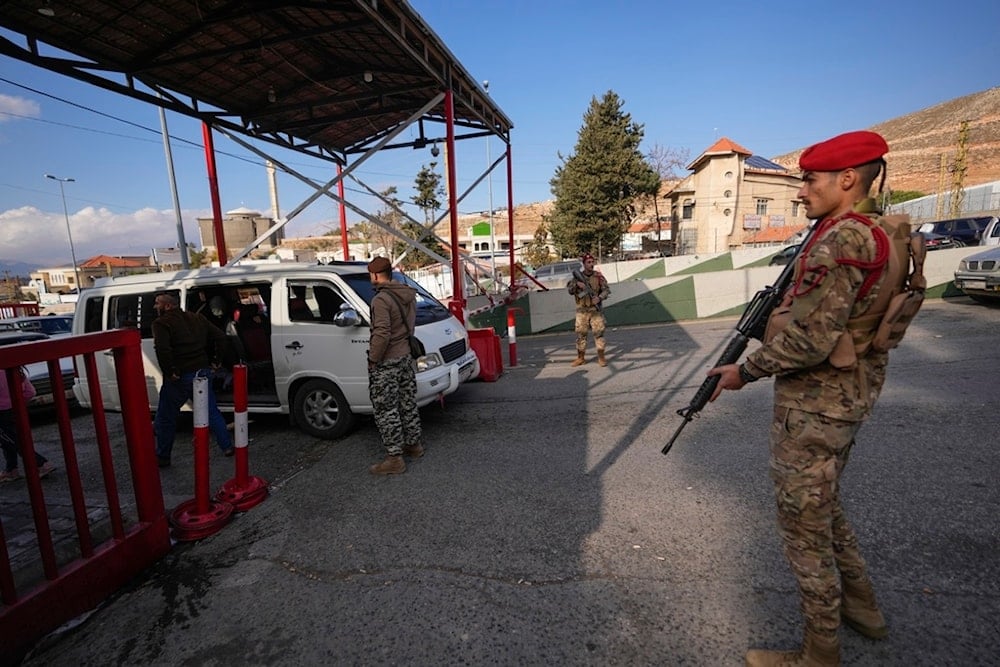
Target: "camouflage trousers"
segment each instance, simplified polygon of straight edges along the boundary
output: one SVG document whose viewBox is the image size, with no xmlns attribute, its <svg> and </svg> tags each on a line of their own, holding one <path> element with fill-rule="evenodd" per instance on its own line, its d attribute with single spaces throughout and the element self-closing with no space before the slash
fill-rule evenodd
<svg viewBox="0 0 1000 667">
<path fill-rule="evenodd" d="M 375 421 L 388 456 L 396 456 L 401 454 L 404 446 L 421 444 L 422 431 L 416 399 L 416 389 L 415 368 L 412 360 L 408 357 L 383 360 L 369 371 L 369 392 L 373 408 Z"/>
<path fill-rule="evenodd" d="M 589 308 L 576 311 L 574 329 L 577 335 L 576 342 L 576 350 L 583 353 L 586 349 L 588 331 L 592 329 L 594 337 L 596 349 L 600 351 L 604 351 L 606 346 L 604 334 L 606 323 L 603 313 L 595 308 Z"/>
<path fill-rule="evenodd" d="M 807 630 L 832 638 L 839 628 L 842 581 L 858 581 L 867 578 L 865 563 L 861 556 L 857 539 L 845 516 L 840 500 L 839 481 L 861 422 L 842 421 L 786 407 L 775 407 L 771 431 L 770 473 L 776 493 L 778 525 L 786 556 L 798 585 L 801 607 Z"/>
</svg>

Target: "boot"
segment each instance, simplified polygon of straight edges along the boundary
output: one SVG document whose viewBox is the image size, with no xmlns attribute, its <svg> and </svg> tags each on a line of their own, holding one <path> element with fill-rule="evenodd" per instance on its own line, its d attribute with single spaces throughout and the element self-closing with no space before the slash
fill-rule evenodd
<svg viewBox="0 0 1000 667">
<path fill-rule="evenodd" d="M 841 604 L 841 618 L 845 624 L 860 634 L 871 639 L 881 639 L 887 636 L 888 630 L 885 620 L 878 607 L 871 582 L 866 578 L 849 582 L 845 579 L 842 583 L 843 590 Z"/>
<path fill-rule="evenodd" d="M 400 474 L 406 472 L 406 466 L 401 455 L 387 456 L 382 462 L 375 464 L 370 467 L 370 473 L 376 475 L 383 475 Z"/>
<path fill-rule="evenodd" d="M 826 638 L 816 635 L 807 630 L 805 634 L 802 649 L 795 651 L 782 651 L 759 649 L 752 649 L 747 652 L 745 658 L 746 667 L 838 667 L 840 663 L 839 641 L 836 637 Z"/>
<path fill-rule="evenodd" d="M 571 366 L 576 367 L 581 365 L 585 363 L 585 355 L 584 351 L 577 351 L 577 357 L 571 364 Z"/>
<path fill-rule="evenodd" d="M 419 443 L 414 444 L 403 447 L 403 454 L 410 458 L 421 458 L 424 454 L 424 447 Z"/>
<path fill-rule="evenodd" d="M 599 366 L 603 367 L 607 366 L 607 361 L 605 357 L 605 350 L 598 350 L 597 352 L 598 358 L 598 362 Z"/>
</svg>

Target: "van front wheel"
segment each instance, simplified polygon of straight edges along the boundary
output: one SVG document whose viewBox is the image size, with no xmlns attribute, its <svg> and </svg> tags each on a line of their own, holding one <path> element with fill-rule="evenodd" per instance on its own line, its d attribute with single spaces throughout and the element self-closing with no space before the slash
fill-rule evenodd
<svg viewBox="0 0 1000 667">
<path fill-rule="evenodd" d="M 348 405 L 344 396 L 338 387 L 328 380 L 316 379 L 304 383 L 296 393 L 293 406 L 296 423 L 303 431 L 315 437 L 326 439 L 334 439 L 344 435 L 353 427 L 355 417 Z"/>
</svg>

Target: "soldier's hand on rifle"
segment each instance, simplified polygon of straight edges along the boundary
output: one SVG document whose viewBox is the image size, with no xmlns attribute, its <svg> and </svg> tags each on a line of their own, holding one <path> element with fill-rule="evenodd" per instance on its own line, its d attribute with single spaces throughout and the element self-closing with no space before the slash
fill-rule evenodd
<svg viewBox="0 0 1000 667">
<path fill-rule="evenodd" d="M 584 282 L 576 281 L 576 283 L 578 290 L 583 291 L 587 290 L 587 286 Z"/>
<path fill-rule="evenodd" d="M 721 394 L 724 389 L 735 390 L 741 389 L 746 383 L 741 379 L 739 371 L 740 364 L 728 364 L 710 369 L 707 373 L 708 377 L 718 375 L 720 379 L 709 401 L 712 402 Z"/>
</svg>

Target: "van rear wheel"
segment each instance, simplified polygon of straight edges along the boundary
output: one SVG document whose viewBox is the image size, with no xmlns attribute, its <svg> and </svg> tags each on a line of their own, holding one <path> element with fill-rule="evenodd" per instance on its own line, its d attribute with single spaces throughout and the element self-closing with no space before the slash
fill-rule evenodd
<svg viewBox="0 0 1000 667">
<path fill-rule="evenodd" d="M 350 430 L 354 423 L 355 416 L 351 411 L 341 390 L 332 382 L 320 379 L 315 379 L 307 382 L 300 387 L 295 396 L 293 407 L 296 424 L 305 432 L 316 437 L 326 439 L 334 439 L 342 436 Z"/>
</svg>

